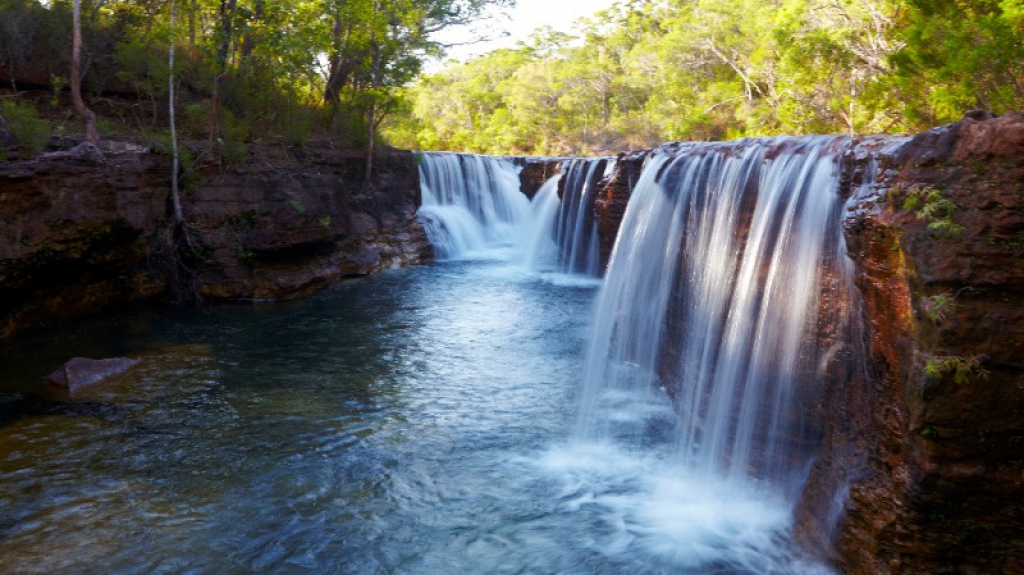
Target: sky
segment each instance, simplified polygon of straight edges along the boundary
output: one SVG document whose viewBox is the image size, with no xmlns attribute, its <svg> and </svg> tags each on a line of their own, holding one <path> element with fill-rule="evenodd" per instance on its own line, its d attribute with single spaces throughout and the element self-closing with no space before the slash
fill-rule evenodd
<svg viewBox="0 0 1024 575">
<path fill-rule="evenodd" d="M 571 31 L 573 22 L 582 17 L 591 15 L 612 5 L 615 0 L 518 0 L 516 8 L 508 11 L 510 18 L 499 18 L 491 26 L 510 35 L 489 41 L 450 48 L 448 59 L 462 61 L 499 48 L 513 47 L 518 41 L 524 40 L 535 30 L 544 26 L 550 26 L 554 29 L 567 32 Z M 449 31 L 438 39 L 447 42 L 468 42 L 476 39 L 480 32 L 467 29 Z M 444 62 L 433 62 L 428 64 L 428 71 L 439 71 L 443 66 Z"/>
</svg>

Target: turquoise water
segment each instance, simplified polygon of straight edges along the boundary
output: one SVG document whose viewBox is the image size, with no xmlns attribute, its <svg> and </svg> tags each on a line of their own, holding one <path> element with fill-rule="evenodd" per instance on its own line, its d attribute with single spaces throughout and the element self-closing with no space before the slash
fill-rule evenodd
<svg viewBox="0 0 1024 575">
<path fill-rule="evenodd" d="M 215 306 L 191 314 L 138 310 L 94 318 L 20 340 L 3 351 L 0 373 L 0 574 L 534 574 L 817 573 L 786 549 L 786 507 L 737 497 L 728 485 L 704 485 L 673 465 L 665 429 L 673 417 L 666 402 L 645 412 L 653 431 L 642 452 L 624 452 L 612 445 L 571 443 L 596 282 L 530 274 L 499 260 L 442 263 L 392 272 L 349 283 L 298 302 L 251 306 Z M 71 356 L 108 357 L 122 355 L 143 358 L 141 365 L 63 404 L 31 399 L 37 382 Z"/>
<path fill-rule="evenodd" d="M 216 307 L 188 317 L 150 312 L 94 320 L 21 342 L 4 353 L 0 380 L 7 410 L 0 432 L 0 573 L 518 573 L 535 568 L 575 570 L 574 561 L 596 553 L 568 553 L 561 559 L 522 550 L 524 544 L 561 550 L 563 543 L 557 483 L 538 474 L 528 459 L 567 434 L 593 288 L 561 287 L 507 272 L 501 263 L 441 264 L 389 273 L 344 285 L 301 302 L 252 307 Z M 145 358 L 141 367 L 67 406 L 12 401 L 67 358 L 78 355 L 97 357 L 124 355 Z"/>
</svg>

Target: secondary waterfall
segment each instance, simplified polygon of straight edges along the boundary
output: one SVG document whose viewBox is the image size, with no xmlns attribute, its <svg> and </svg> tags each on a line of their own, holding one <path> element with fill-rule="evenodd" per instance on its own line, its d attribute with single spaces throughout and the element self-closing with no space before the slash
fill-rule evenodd
<svg viewBox="0 0 1024 575">
<path fill-rule="evenodd" d="M 596 221 L 594 211 L 598 183 L 614 165 L 612 157 L 565 160 L 560 173 L 546 182 L 534 197 L 531 223 L 524 235 L 523 263 L 529 268 L 538 271 L 556 271 L 563 274 L 578 275 L 596 278 L 601 276 L 601 265 Z"/>
<path fill-rule="evenodd" d="M 806 447 L 817 431 L 814 415 L 820 387 L 819 369 L 825 354 L 815 334 L 822 322 L 842 322 L 842 318 L 819 318 L 819 296 L 827 281 L 846 286 L 849 275 L 840 226 L 839 171 L 837 154 L 845 139 L 826 137 L 749 140 L 723 144 L 693 144 L 658 150 L 649 157 L 627 208 L 598 302 L 594 333 L 588 356 L 578 435 L 584 439 L 642 441 L 661 420 L 649 417 L 667 391 L 675 411 L 672 439 L 678 462 L 698 476 L 742 480 L 752 476 L 792 498 L 798 490 L 812 454 Z"/>
<path fill-rule="evenodd" d="M 438 259 L 455 259 L 473 255 L 485 249 L 516 244 L 520 235 L 520 230 L 530 211 L 530 201 L 520 192 L 519 169 L 511 160 L 477 155 L 446 153 L 423 153 L 419 155 L 422 200 L 419 214 Z"/>
<path fill-rule="evenodd" d="M 596 223 L 594 215 L 594 203 L 596 199 L 596 185 L 605 172 L 605 168 L 611 160 L 603 159 L 578 159 L 567 162 L 563 168 L 564 174 L 561 201 L 554 230 L 561 271 L 571 274 L 579 274 L 596 277 L 600 275 L 600 261 Z"/>
</svg>

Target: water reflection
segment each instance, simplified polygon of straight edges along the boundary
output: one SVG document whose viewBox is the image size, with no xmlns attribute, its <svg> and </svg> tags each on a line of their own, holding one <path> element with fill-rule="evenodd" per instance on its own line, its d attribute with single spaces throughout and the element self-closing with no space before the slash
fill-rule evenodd
<svg viewBox="0 0 1024 575">
<path fill-rule="evenodd" d="M 550 506 L 536 477 L 525 479 L 508 462 L 565 435 L 593 288 L 559 287 L 520 275 L 500 262 L 476 262 L 400 271 L 343 286 L 306 301 L 271 306 L 214 308 L 185 320 L 147 311 L 133 317 L 99 318 L 25 341 L 4 351 L 0 394 L 27 397 L 34 384 L 69 356 L 129 355 L 145 359 L 139 367 L 68 404 L 42 404 L 12 399 L 13 413 L 0 427 L 0 573 L 233 573 L 522 572 L 526 560 L 550 564 L 555 546 L 522 554 L 517 532 L 552 541 Z"/>
</svg>

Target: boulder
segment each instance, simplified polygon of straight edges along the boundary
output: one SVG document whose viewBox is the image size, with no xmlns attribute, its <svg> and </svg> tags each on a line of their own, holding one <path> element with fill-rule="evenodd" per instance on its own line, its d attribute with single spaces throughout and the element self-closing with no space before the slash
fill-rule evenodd
<svg viewBox="0 0 1024 575">
<path fill-rule="evenodd" d="M 139 359 L 123 358 L 113 358 L 96 360 L 85 358 L 73 358 L 48 376 L 47 382 L 69 393 L 73 393 L 79 390 L 96 384 L 110 377 L 124 372 L 138 364 Z"/>
</svg>

